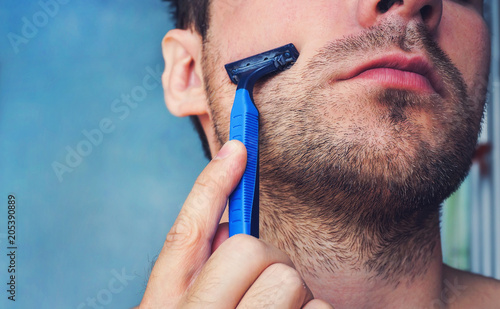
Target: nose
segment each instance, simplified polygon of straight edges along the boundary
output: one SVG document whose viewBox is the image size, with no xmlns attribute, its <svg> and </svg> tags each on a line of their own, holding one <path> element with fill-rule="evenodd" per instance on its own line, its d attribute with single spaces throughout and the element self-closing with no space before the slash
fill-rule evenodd
<svg viewBox="0 0 500 309">
<path fill-rule="evenodd" d="M 443 4 L 442 5 L 442 0 L 358 0 L 357 17 L 361 26 L 368 28 L 376 24 L 382 20 L 390 16 L 398 16 L 408 21 L 415 20 L 425 25 L 430 33 L 434 33 L 438 27 L 441 20 Z"/>
</svg>

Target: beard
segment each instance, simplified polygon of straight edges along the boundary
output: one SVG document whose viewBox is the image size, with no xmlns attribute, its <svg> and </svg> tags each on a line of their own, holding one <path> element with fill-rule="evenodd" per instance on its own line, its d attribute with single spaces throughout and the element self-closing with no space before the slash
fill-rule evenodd
<svg viewBox="0 0 500 309">
<path fill-rule="evenodd" d="M 303 266 L 302 271 L 320 266 L 333 272 L 348 265 L 388 278 L 412 273 L 417 263 L 427 264 L 439 240 L 439 212 L 441 203 L 457 189 L 468 173 L 481 124 L 487 83 L 485 79 L 470 87 L 478 91 L 471 96 L 461 74 L 423 26 L 412 24 L 387 23 L 372 28 L 356 36 L 350 36 L 327 44 L 304 65 L 265 79 L 257 84 L 254 91 L 255 102 L 260 112 L 260 235 L 289 254 L 295 263 Z M 336 75 L 360 59 L 395 48 L 406 53 L 417 51 L 426 55 L 444 83 L 440 94 L 388 88 L 364 88 L 354 81 L 332 82 Z M 220 107 L 215 78 L 209 73 L 205 77 L 215 131 L 221 144 L 228 140 L 229 112 Z M 205 73 L 214 71 L 213 64 L 204 57 Z M 204 55 L 210 54 L 208 42 Z"/>
</svg>

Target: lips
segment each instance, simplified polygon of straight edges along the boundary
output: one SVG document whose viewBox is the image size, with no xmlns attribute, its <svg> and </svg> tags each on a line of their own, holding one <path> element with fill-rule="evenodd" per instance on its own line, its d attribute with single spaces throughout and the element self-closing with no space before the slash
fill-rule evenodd
<svg viewBox="0 0 500 309">
<path fill-rule="evenodd" d="M 382 58 L 374 59 L 359 65 L 352 70 L 347 72 L 344 76 L 340 76 L 337 81 L 361 79 L 373 81 L 382 86 L 388 88 L 396 88 L 427 92 L 434 92 L 443 95 L 442 91 L 443 87 L 443 82 L 441 78 L 434 68 L 426 58 L 419 56 L 414 56 L 410 57 L 403 54 L 386 55 Z"/>
</svg>

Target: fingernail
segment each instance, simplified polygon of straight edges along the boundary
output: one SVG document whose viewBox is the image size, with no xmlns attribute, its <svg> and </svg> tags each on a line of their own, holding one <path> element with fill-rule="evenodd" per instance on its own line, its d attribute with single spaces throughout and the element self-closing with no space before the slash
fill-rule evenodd
<svg viewBox="0 0 500 309">
<path fill-rule="evenodd" d="M 227 158 L 228 156 L 232 154 L 235 148 L 235 146 L 233 142 L 232 141 L 228 141 L 227 143 L 223 145 L 223 146 L 214 158 L 213 160 L 218 160 Z"/>
</svg>

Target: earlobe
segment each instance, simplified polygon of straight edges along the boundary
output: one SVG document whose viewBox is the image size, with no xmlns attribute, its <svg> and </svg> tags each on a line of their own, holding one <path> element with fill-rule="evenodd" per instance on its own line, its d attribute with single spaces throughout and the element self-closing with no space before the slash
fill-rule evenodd
<svg viewBox="0 0 500 309">
<path fill-rule="evenodd" d="M 180 117 L 195 115 L 203 115 L 208 113 L 208 109 L 202 76 L 201 58 L 202 42 L 200 35 L 190 30 L 175 29 L 168 32 L 162 42 L 162 47 L 165 64 L 165 69 L 162 78 L 166 104 L 170 112 L 174 115 Z"/>
</svg>

